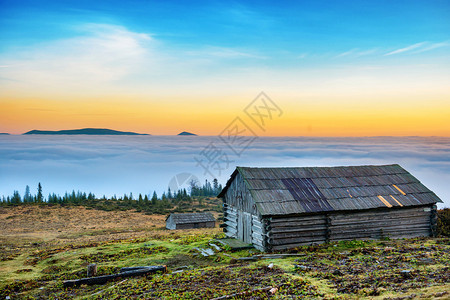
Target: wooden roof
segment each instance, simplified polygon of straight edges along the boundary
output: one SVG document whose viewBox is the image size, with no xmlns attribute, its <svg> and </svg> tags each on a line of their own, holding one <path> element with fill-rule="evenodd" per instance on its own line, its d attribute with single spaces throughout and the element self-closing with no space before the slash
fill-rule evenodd
<svg viewBox="0 0 450 300">
<path fill-rule="evenodd" d="M 282 168 L 261 168 L 237 167 L 224 188 L 217 197 L 223 197 L 238 172 L 242 177 L 254 200 L 260 213 L 264 215 L 281 215 L 290 214 L 313 213 L 328 211 L 359 210 L 377 208 L 419 206 L 443 201 L 413 176 L 399 165 L 362 166 L 332 167 L 304 167 Z"/>
<path fill-rule="evenodd" d="M 195 223 L 210 222 L 214 222 L 216 221 L 212 214 L 210 213 L 189 213 L 175 214 L 175 213 L 170 215 L 166 218 L 172 217 L 174 223 L 179 224 Z"/>
</svg>

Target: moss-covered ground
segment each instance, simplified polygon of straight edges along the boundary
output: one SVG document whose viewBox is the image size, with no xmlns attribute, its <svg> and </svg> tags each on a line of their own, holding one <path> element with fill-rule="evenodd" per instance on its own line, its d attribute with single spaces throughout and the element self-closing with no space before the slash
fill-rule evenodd
<svg viewBox="0 0 450 300">
<path fill-rule="evenodd" d="M 224 236 L 219 228 L 178 231 L 164 230 L 164 216 L 152 216 L 128 212 L 100 212 L 96 215 L 81 208 L 51 208 L 43 213 L 42 208 L 29 206 L 27 213 L 4 210 L 0 212 L 1 245 L 0 250 L 0 299 L 60 299 L 211 299 L 227 295 L 231 299 L 389 299 L 450 299 L 450 240 L 446 238 L 421 238 L 405 240 L 351 241 L 301 247 L 284 252 L 295 256 L 246 261 L 237 258 L 261 254 L 256 249 L 247 249 L 234 252 L 228 248 L 207 257 L 200 254 L 197 248 L 215 248 L 209 243 Z M 119 279 L 100 285 L 63 288 L 63 280 L 86 277 L 86 266 L 91 263 L 97 263 L 98 275 L 115 274 L 123 267 L 154 265 L 167 265 L 167 272 L 133 278 Z M 54 226 L 46 223 L 39 227 L 39 215 L 47 222 L 55 221 Z M 49 217 L 51 213 L 67 220 L 59 225 L 55 216 Z M 16 226 L 9 221 L 17 220 Z"/>
</svg>

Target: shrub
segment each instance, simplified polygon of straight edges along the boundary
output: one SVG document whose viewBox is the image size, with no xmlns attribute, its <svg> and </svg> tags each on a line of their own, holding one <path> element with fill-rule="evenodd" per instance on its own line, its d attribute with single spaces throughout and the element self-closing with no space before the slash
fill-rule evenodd
<svg viewBox="0 0 450 300">
<path fill-rule="evenodd" d="M 438 210 L 437 230 L 438 235 L 441 236 L 450 236 L 450 208 L 443 208 L 445 209 Z"/>
</svg>

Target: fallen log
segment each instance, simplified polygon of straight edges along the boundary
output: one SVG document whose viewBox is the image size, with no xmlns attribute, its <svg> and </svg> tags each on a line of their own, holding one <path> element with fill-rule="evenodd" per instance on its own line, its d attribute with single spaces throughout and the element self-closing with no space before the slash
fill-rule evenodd
<svg viewBox="0 0 450 300">
<path fill-rule="evenodd" d="M 236 259 L 239 261 L 256 261 L 260 259 L 260 257 L 256 256 L 253 256 L 249 257 L 240 257 Z"/>
<path fill-rule="evenodd" d="M 84 284 L 90 285 L 99 284 L 103 284 L 111 280 L 118 278 L 125 278 L 129 277 L 140 276 L 154 273 L 162 271 L 162 272 L 166 272 L 167 270 L 166 266 L 149 266 L 133 270 L 122 272 L 116 274 L 85 278 L 73 280 L 68 280 L 63 282 L 63 287 L 71 287 Z"/>
<path fill-rule="evenodd" d="M 156 267 L 160 267 L 158 266 L 138 266 L 134 267 L 124 267 L 119 270 L 119 273 L 127 272 L 132 271 L 134 271 L 142 269 L 147 269 L 147 268 L 151 269 Z"/>
</svg>

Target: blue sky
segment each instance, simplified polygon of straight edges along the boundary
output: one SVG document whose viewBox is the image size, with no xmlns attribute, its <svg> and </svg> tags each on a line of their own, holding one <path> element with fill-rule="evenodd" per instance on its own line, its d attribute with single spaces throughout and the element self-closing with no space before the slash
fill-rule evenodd
<svg viewBox="0 0 450 300">
<path fill-rule="evenodd" d="M 122 26 L 131 31 L 146 33 L 175 47 L 186 49 L 207 46 L 244 49 L 258 56 L 269 56 L 277 62 L 282 62 L 284 58 L 294 58 L 303 54 L 330 55 L 338 55 L 352 50 L 356 53 L 373 50 L 389 52 L 422 42 L 433 44 L 437 43 L 448 42 L 450 29 L 450 5 L 448 1 L 288 1 L 276 4 L 272 1 L 225 2 L 221 1 L 190 1 L 188 5 L 182 1 L 9 1 L 1 0 L 1 37 L 3 50 L 12 47 L 29 47 L 36 44 L 83 34 L 79 29 L 86 23 L 108 24 Z"/>
</svg>

